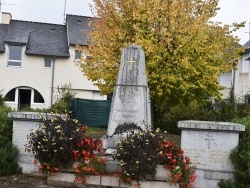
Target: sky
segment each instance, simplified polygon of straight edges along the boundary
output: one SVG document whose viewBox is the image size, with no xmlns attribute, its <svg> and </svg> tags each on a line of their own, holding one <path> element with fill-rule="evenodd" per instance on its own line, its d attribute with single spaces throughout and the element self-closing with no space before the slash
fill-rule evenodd
<svg viewBox="0 0 250 188">
<path fill-rule="evenodd" d="M 90 9 L 89 4 L 93 4 L 93 0 L 0 0 L 2 3 L 1 12 L 10 12 L 12 16 L 12 19 L 39 22 L 60 24 L 64 24 L 64 13 L 65 1 L 66 3 L 66 8 L 65 10 L 66 14 L 78 15 L 87 16 L 92 16 Z M 230 24 L 234 22 L 241 22 L 246 21 L 245 27 L 237 31 L 234 35 L 239 37 L 242 45 L 247 42 L 250 38 L 250 24 L 250 0 L 219 0 L 219 7 L 221 8 L 218 12 L 217 16 L 213 20 L 222 22 L 224 24 Z"/>
</svg>

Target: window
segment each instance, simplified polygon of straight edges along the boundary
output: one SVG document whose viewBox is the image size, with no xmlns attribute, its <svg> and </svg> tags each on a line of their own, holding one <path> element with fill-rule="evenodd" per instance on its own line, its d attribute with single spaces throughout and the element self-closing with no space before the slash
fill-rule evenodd
<svg viewBox="0 0 250 188">
<path fill-rule="evenodd" d="M 247 60 L 248 56 L 248 54 L 244 54 L 242 57 L 241 64 L 242 65 L 241 68 L 241 73 L 248 73 L 249 71 L 249 60 Z"/>
<path fill-rule="evenodd" d="M 44 103 L 44 99 L 40 93 L 36 90 L 34 88 L 34 103 Z"/>
<path fill-rule="evenodd" d="M 46 58 L 45 57 L 45 62 L 44 67 L 47 68 L 51 68 L 52 64 L 52 59 Z"/>
<path fill-rule="evenodd" d="M 75 59 L 80 59 L 81 57 L 81 51 L 77 50 L 75 50 Z"/>
<path fill-rule="evenodd" d="M 229 72 L 222 73 L 219 77 L 219 81 L 220 85 L 227 88 L 231 88 L 232 84 L 232 71 L 227 71 Z"/>
<path fill-rule="evenodd" d="M 18 46 L 10 45 L 9 48 L 9 55 L 8 66 L 21 66 L 21 60 L 22 46 Z"/>
<path fill-rule="evenodd" d="M 5 99 L 6 97 L 5 101 L 10 101 L 14 102 L 15 100 L 15 95 L 16 89 L 13 89 L 11 90 L 6 94 Z"/>
</svg>

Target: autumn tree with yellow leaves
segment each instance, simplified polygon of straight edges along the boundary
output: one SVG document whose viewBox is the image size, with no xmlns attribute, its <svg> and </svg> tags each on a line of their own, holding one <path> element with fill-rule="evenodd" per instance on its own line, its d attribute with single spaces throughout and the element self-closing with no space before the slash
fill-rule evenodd
<svg viewBox="0 0 250 188">
<path fill-rule="evenodd" d="M 81 69 L 88 78 L 96 83 L 103 94 L 111 94 L 115 84 L 120 61 L 121 50 L 128 45 L 132 44 L 141 45 L 146 55 L 146 68 L 151 97 L 154 101 L 166 101 L 169 105 L 174 104 L 194 102 L 198 104 L 211 97 L 220 97 L 220 91 L 222 88 L 218 82 L 218 76 L 222 73 L 233 69 L 241 51 L 238 44 L 239 39 L 231 35 L 243 24 L 236 24 L 220 26 L 220 23 L 211 21 L 219 9 L 217 0 L 93 0 L 94 2 L 92 9 L 95 16 L 90 24 L 89 43 L 88 48 L 81 48 L 86 53 L 90 53 L 93 59 L 83 59 L 80 63 Z"/>
</svg>

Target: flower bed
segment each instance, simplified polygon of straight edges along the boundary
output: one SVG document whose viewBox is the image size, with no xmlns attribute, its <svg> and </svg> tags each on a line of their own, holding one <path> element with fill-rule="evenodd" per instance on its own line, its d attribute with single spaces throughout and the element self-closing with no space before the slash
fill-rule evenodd
<svg viewBox="0 0 250 188">
<path fill-rule="evenodd" d="M 172 142 L 164 140 L 162 134 L 159 130 L 153 131 L 133 131 L 124 139 L 119 142 L 116 151 L 113 155 L 113 159 L 120 162 L 122 169 L 120 173 L 109 173 L 105 171 L 105 165 L 107 161 L 102 152 L 102 141 L 94 139 L 86 135 L 88 127 L 80 124 L 77 120 L 72 118 L 70 114 L 62 116 L 54 114 L 50 114 L 50 118 L 44 116 L 38 130 L 34 130 L 28 137 L 25 147 L 27 152 L 32 152 L 36 160 L 34 163 L 45 176 L 53 176 L 57 172 L 61 172 L 63 168 L 67 168 L 72 166 L 76 161 L 75 172 L 75 180 L 85 184 L 86 182 L 86 175 L 102 176 L 106 175 L 118 178 L 120 183 L 126 183 L 130 186 L 134 179 L 138 188 L 143 180 L 157 180 L 159 173 L 165 169 L 168 171 L 161 173 L 160 181 L 166 181 L 170 184 L 179 184 L 181 188 L 192 187 L 196 177 L 194 167 L 190 165 L 190 159 L 184 156 L 184 152 Z M 156 169 L 161 167 L 161 171 Z"/>
</svg>

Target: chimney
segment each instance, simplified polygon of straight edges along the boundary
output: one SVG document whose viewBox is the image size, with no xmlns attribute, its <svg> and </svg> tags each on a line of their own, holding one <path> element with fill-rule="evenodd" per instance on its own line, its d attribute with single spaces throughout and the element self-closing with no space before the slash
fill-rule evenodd
<svg viewBox="0 0 250 188">
<path fill-rule="evenodd" d="M 2 12 L 1 23 L 2 24 L 9 24 L 12 17 L 11 14 L 6 12 Z"/>
</svg>

